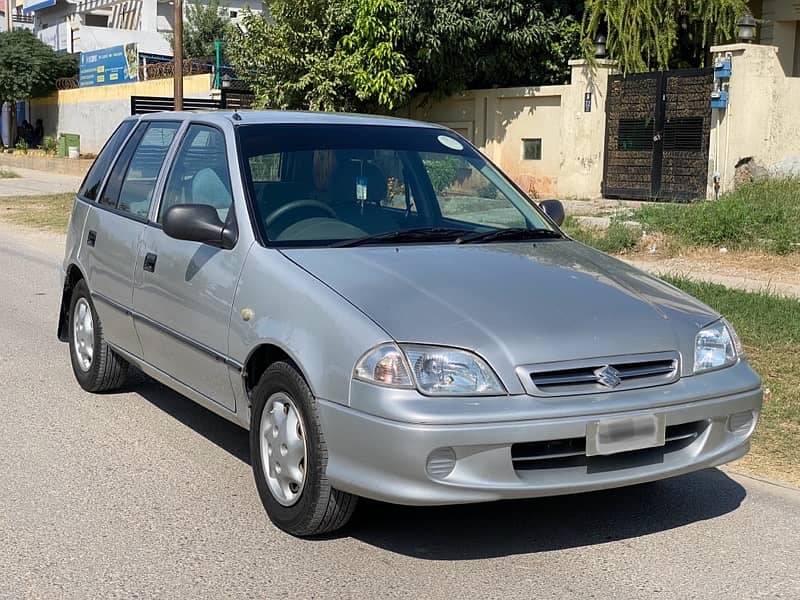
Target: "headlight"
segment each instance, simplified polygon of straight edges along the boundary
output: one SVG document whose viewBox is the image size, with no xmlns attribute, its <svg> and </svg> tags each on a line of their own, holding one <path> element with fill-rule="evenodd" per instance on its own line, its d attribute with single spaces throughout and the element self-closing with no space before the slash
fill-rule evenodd
<svg viewBox="0 0 800 600">
<path fill-rule="evenodd" d="M 392 387 L 412 387 L 411 379 L 420 392 L 427 395 L 503 395 L 507 392 L 493 371 L 483 359 L 468 351 L 443 347 L 412 345 L 403 345 L 402 350 L 393 344 L 384 344 L 372 350 L 359 360 L 354 371 L 354 378 Z"/>
<path fill-rule="evenodd" d="M 725 367 L 734 364 L 741 353 L 741 344 L 738 337 L 731 326 L 723 319 L 722 319 L 698 332 L 695 342 L 694 365 L 694 372 L 698 373 L 709 370 Z"/>
</svg>

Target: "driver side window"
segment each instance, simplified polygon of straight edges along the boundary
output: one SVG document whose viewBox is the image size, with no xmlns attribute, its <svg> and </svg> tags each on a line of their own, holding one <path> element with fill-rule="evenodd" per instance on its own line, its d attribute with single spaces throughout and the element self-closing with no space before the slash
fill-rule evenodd
<svg viewBox="0 0 800 600">
<path fill-rule="evenodd" d="M 225 223 L 232 208 L 232 192 L 224 136 L 221 131 L 207 125 L 191 124 L 182 141 L 167 181 L 157 221 L 162 224 L 165 212 L 173 206 L 184 204 L 201 204 L 208 205 L 216 209 L 221 221 Z"/>
</svg>

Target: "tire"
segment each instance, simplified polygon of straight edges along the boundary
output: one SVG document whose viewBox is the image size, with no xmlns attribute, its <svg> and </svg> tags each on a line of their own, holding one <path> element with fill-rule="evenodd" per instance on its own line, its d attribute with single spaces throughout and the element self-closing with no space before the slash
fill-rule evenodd
<svg viewBox="0 0 800 600">
<path fill-rule="evenodd" d="M 120 387 L 125 381 L 129 365 L 108 346 L 103 335 L 102 325 L 95 309 L 85 281 L 81 280 L 74 286 L 68 316 L 68 332 L 71 363 L 77 381 L 84 390 L 95 393 L 111 391 Z M 87 347 L 91 341 L 91 357 L 87 360 Z M 91 330 L 87 331 L 87 324 L 91 324 Z M 87 313 L 91 321 L 85 320 Z"/>
<path fill-rule="evenodd" d="M 268 516 L 277 527 L 294 536 L 303 537 L 325 534 L 341 528 L 349 521 L 355 510 L 358 497 L 332 488 L 326 476 L 327 450 L 315 400 L 306 382 L 294 366 L 285 362 L 279 362 L 270 366 L 261 377 L 253 393 L 250 430 L 251 462 L 257 489 Z M 286 473 L 285 477 L 291 477 L 292 465 L 280 467 L 280 461 L 285 459 L 296 464 L 299 451 L 283 454 L 289 445 L 296 449 L 300 447 L 298 440 L 302 441 L 303 457 L 299 471 L 304 478 L 300 484 L 281 486 L 278 473 Z M 282 452 L 270 471 L 270 452 Z M 282 411 L 286 419 L 282 422 L 287 427 L 280 428 L 276 424 Z M 286 429 L 286 435 L 274 433 Z"/>
</svg>

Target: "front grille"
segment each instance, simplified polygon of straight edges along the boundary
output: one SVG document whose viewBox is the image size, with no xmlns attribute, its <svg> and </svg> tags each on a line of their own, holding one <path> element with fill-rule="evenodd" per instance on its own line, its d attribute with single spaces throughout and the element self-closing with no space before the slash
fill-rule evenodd
<svg viewBox="0 0 800 600">
<path fill-rule="evenodd" d="M 529 392 L 535 395 L 568 395 L 598 393 L 662 385 L 675 381 L 679 375 L 679 358 L 677 353 L 669 352 L 642 355 L 609 357 L 585 360 L 522 366 L 518 371 Z"/>
<path fill-rule="evenodd" d="M 619 453 L 613 455 L 587 457 L 585 452 L 586 448 L 586 438 L 582 437 L 512 444 L 511 449 L 512 463 L 515 470 L 526 470 L 578 467 L 599 468 L 614 465 L 616 469 L 634 465 L 637 460 L 642 458 L 662 457 L 668 453 L 684 449 L 700 437 L 708 425 L 706 420 L 667 426 L 665 430 L 665 446 Z"/>
</svg>

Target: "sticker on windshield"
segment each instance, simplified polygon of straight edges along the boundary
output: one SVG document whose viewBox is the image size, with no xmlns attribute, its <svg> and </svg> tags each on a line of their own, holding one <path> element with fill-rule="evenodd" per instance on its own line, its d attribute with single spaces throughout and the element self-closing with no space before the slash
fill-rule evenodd
<svg viewBox="0 0 800 600">
<path fill-rule="evenodd" d="M 446 147 L 453 150 L 459 151 L 464 149 L 464 147 L 459 141 L 454 138 L 444 135 L 439 135 L 437 138 L 440 143 Z"/>
</svg>

